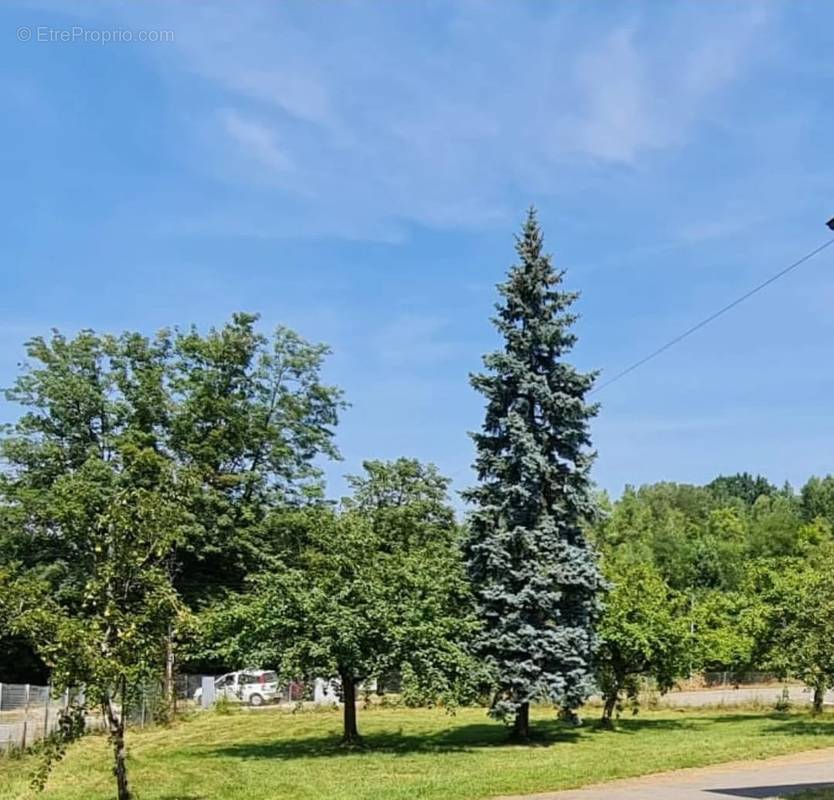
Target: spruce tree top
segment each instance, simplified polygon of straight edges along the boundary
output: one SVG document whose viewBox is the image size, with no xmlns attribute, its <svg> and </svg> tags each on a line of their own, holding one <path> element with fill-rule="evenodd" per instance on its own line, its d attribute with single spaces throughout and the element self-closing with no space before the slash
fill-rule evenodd
<svg viewBox="0 0 834 800">
<path fill-rule="evenodd" d="M 481 486 L 467 492 L 467 499 L 479 505 L 493 498 L 496 481 L 516 488 L 502 503 L 506 519 L 528 524 L 549 511 L 567 512 L 578 519 L 591 511 L 588 474 L 594 455 L 590 450 L 589 420 L 597 413 L 598 407 L 585 401 L 597 373 L 583 373 L 563 360 L 575 344 L 576 336 L 570 331 L 578 316 L 568 311 L 580 293 L 561 290 L 564 271 L 554 269 L 550 255 L 543 251 L 543 237 L 534 208 L 530 208 L 515 248 L 521 262 L 511 268 L 507 281 L 497 287 L 504 301 L 497 304 L 493 322 L 506 341 L 504 348 L 483 356 L 487 372 L 471 376 L 471 385 L 488 399 L 483 431 L 472 435 L 479 453 L 475 464 Z"/>
</svg>

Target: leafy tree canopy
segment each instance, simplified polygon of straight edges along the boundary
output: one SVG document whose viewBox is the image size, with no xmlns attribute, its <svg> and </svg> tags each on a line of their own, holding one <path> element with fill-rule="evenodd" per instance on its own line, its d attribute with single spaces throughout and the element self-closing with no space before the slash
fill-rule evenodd
<svg viewBox="0 0 834 800">
<path fill-rule="evenodd" d="M 671 689 L 677 679 L 691 669 L 693 654 L 685 596 L 669 588 L 655 569 L 647 565 L 610 565 L 606 575 L 612 585 L 607 594 L 599 627 L 600 648 L 597 658 L 597 681 L 604 699 L 603 724 L 610 727 L 614 712 L 621 710 L 624 697 L 630 699 L 636 711 L 641 678 L 652 677 L 662 693 Z"/>
<path fill-rule="evenodd" d="M 322 507 L 285 512 L 273 518 L 274 531 L 283 538 L 283 548 L 269 568 L 250 577 L 246 592 L 228 598 L 204 619 L 206 642 L 223 642 L 220 656 L 276 665 L 285 676 L 339 677 L 344 695 L 344 741 L 353 745 L 359 741 L 355 702 L 357 686 L 397 671 L 405 677 L 405 694 L 415 699 L 452 702 L 472 694 L 478 670 L 465 647 L 474 627 L 469 594 L 460 554 L 459 531 L 445 495 L 446 482 L 433 467 L 404 459 L 394 462 L 367 462 L 365 474 L 350 479 L 355 492 L 341 511 Z"/>
</svg>

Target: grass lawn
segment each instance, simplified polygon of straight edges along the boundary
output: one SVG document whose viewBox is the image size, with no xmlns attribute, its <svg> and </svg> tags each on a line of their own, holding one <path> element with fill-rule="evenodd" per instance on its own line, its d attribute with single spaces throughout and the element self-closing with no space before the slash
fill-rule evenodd
<svg viewBox="0 0 834 800">
<path fill-rule="evenodd" d="M 534 713 L 534 731 L 541 741 L 528 747 L 505 744 L 506 729 L 488 720 L 481 709 L 462 709 L 453 717 L 440 710 L 377 709 L 360 712 L 360 725 L 368 746 L 361 752 L 346 752 L 338 746 L 340 718 L 336 712 L 287 713 L 272 710 L 221 715 L 209 712 L 170 727 L 131 732 L 129 770 L 137 800 L 425 800 L 471 800 L 503 794 L 541 791 L 677 768 L 774 755 L 834 745 L 834 715 L 816 719 L 804 714 L 774 714 L 760 711 L 718 710 L 654 711 L 623 719 L 617 733 L 597 732 L 591 725 L 573 730 L 555 721 L 553 711 L 538 708 Z M 51 777 L 43 800 L 109 800 L 114 792 L 106 741 L 102 736 L 90 736 L 75 745 Z M 25 799 L 32 757 L 0 760 L 0 800 Z"/>
</svg>

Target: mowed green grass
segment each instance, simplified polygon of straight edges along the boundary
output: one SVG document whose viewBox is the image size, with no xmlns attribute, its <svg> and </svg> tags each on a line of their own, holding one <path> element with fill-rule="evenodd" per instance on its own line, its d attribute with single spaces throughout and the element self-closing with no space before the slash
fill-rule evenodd
<svg viewBox="0 0 834 800">
<path fill-rule="evenodd" d="M 367 747 L 356 753 L 339 747 L 339 715 L 334 712 L 289 713 L 272 710 L 221 715 L 210 712 L 168 727 L 131 732 L 129 769 L 137 800 L 465 800 L 573 787 L 592 782 L 739 759 L 753 759 L 834 744 L 834 715 L 815 719 L 805 714 L 780 715 L 754 711 L 695 710 L 646 712 L 623 719 L 617 732 L 600 732 L 589 723 L 578 730 L 561 725 L 548 708 L 534 711 L 535 745 L 508 745 L 504 727 L 488 720 L 483 709 L 461 709 L 453 716 L 439 710 L 377 709 L 359 712 Z M 51 776 L 43 800 L 108 800 L 114 795 L 106 739 L 92 735 L 76 744 Z M 27 787 L 33 757 L 0 760 L 0 800 L 17 800 L 31 796 Z"/>
</svg>

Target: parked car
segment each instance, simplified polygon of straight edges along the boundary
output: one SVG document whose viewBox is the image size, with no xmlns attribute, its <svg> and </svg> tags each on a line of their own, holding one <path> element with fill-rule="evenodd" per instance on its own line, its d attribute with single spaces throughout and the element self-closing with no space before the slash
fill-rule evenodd
<svg viewBox="0 0 834 800">
<path fill-rule="evenodd" d="M 277 672 L 259 669 L 246 669 L 225 674 L 215 680 L 215 696 L 217 700 L 223 698 L 229 701 L 245 703 L 251 706 L 257 707 L 270 702 L 274 702 L 280 698 Z M 197 688 L 193 696 L 195 702 L 200 703 L 202 696 L 202 688 Z"/>
</svg>

